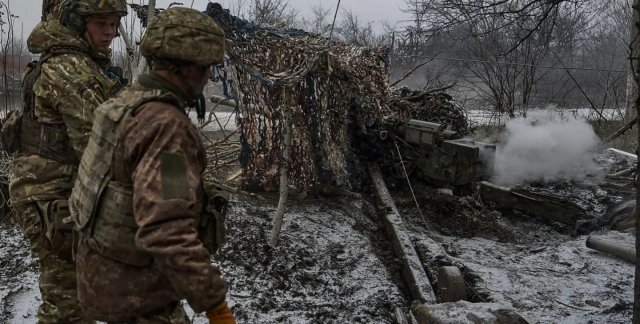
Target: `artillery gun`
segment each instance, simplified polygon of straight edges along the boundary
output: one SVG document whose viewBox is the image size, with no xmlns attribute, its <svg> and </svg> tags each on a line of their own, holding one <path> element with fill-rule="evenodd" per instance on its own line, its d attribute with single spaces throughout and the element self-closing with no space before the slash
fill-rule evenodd
<svg viewBox="0 0 640 324">
<path fill-rule="evenodd" d="M 476 141 L 460 137 L 457 132 L 445 129 L 443 124 L 419 120 L 411 119 L 400 128 L 404 140 L 417 154 L 414 161 L 415 171 L 422 179 L 435 185 L 449 187 L 461 193 L 468 193 L 475 182 L 487 178 L 493 173 L 496 145 Z"/>
</svg>

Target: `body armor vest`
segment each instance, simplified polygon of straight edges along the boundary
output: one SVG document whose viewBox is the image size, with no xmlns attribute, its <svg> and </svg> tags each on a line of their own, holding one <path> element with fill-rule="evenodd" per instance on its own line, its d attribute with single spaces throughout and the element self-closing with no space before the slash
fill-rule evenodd
<svg viewBox="0 0 640 324">
<path fill-rule="evenodd" d="M 89 247 L 103 256 L 120 262 L 139 267 L 148 266 L 152 261 L 152 256 L 134 246 L 137 229 L 133 212 L 133 189 L 130 174 L 126 173 L 123 159 L 116 159 L 116 149 L 119 143 L 125 121 L 136 109 L 145 103 L 153 101 L 163 101 L 178 107 L 177 99 L 171 95 L 163 94 L 158 90 L 133 91 L 127 90 L 104 104 L 96 112 L 93 130 L 78 171 L 78 177 L 69 201 L 71 216 L 77 230 L 81 232 Z M 224 235 L 217 235 L 224 227 L 224 214 L 221 210 L 219 215 L 213 213 L 212 217 L 205 217 L 212 208 L 208 202 L 213 204 L 222 197 L 226 200 L 226 195 L 216 195 L 214 191 L 209 191 L 214 193 L 209 200 L 204 195 L 199 201 L 199 211 L 203 214 L 197 222 L 201 239 L 210 252 L 214 253 L 217 247 L 206 243 L 211 241 L 219 246 Z"/>
<path fill-rule="evenodd" d="M 64 54 L 75 54 L 88 55 L 80 50 L 69 48 L 59 48 L 51 51 L 43 55 L 38 61 L 34 61 L 29 64 L 25 73 L 22 84 L 23 93 L 22 98 L 23 106 L 12 112 L 3 125 L 2 130 L 2 141 L 3 149 L 10 153 L 20 153 L 33 154 L 65 164 L 77 165 L 79 161 L 75 152 L 71 146 L 65 124 L 48 124 L 39 122 L 35 115 L 35 84 L 41 73 L 41 67 L 49 58 Z"/>
</svg>

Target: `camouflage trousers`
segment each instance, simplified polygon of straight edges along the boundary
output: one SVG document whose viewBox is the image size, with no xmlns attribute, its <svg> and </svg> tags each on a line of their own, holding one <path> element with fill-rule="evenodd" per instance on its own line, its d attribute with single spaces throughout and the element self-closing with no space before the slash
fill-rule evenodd
<svg viewBox="0 0 640 324">
<path fill-rule="evenodd" d="M 183 307 L 178 301 L 144 315 L 138 316 L 127 321 L 121 322 L 109 322 L 109 324 L 190 324 L 191 322 L 185 312 Z"/>
<path fill-rule="evenodd" d="M 73 259 L 73 236 L 71 231 L 65 232 L 55 232 L 50 227 L 50 217 L 47 213 L 51 202 L 36 202 L 16 207 L 16 213 L 23 232 L 30 244 L 32 252 L 39 258 L 40 272 L 39 287 L 43 301 L 38 310 L 38 324 L 61 323 L 95 323 L 85 319 L 77 299 L 75 263 Z"/>
</svg>

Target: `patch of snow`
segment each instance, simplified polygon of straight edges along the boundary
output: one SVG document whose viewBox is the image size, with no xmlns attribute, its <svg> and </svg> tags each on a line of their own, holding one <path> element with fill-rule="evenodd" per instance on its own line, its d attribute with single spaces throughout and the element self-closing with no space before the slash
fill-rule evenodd
<svg viewBox="0 0 640 324">
<path fill-rule="evenodd" d="M 600 115 L 590 108 L 561 109 L 554 106 L 550 106 L 546 108 L 531 109 L 527 111 L 527 116 L 544 114 L 555 120 L 568 118 L 572 118 L 590 120 L 596 120 L 600 118 Z M 510 118 L 507 116 L 496 115 L 493 111 L 478 109 L 467 110 L 467 116 L 472 125 L 492 125 L 503 124 Z M 624 112 L 617 109 L 605 109 L 600 112 L 608 120 L 622 120 L 624 116 Z"/>
<path fill-rule="evenodd" d="M 635 266 L 625 261 L 588 249 L 585 245 L 586 235 L 555 245 L 550 245 L 541 252 L 534 253 L 517 245 L 502 243 L 480 238 L 464 239 L 456 239 L 451 243 L 460 254 L 454 257 L 483 279 L 475 288 L 488 291 L 493 301 L 513 306 L 525 318 L 532 323 L 584 323 L 591 320 L 595 323 L 624 323 L 630 321 L 633 292 Z M 602 237 L 633 245 L 634 239 L 633 235 L 627 233 L 607 232 Z"/>
</svg>

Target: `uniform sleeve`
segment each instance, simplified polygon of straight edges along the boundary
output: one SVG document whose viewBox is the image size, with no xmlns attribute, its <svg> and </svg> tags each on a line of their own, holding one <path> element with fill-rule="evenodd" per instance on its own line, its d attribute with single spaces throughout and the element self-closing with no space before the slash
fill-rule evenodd
<svg viewBox="0 0 640 324">
<path fill-rule="evenodd" d="M 137 247 L 153 255 L 156 266 L 171 282 L 178 294 L 186 299 L 195 311 L 201 312 L 210 308 L 223 300 L 227 290 L 227 284 L 221 276 L 219 269 L 211 264 L 210 255 L 197 236 L 197 231 L 194 225 L 197 217 L 196 204 L 200 186 L 201 175 L 205 165 L 204 149 L 196 129 L 187 116 L 174 107 L 160 103 L 149 103 L 142 107 L 129 126 L 125 126 L 125 157 L 130 163 L 132 173 L 134 209 L 134 216 L 139 229 L 136 235 L 136 243 Z"/>
<path fill-rule="evenodd" d="M 78 59 L 73 66 L 68 62 L 70 58 L 61 58 L 60 60 L 48 62 L 42 66 L 42 80 L 40 88 L 49 93 L 55 109 L 61 116 L 67 130 L 72 146 L 79 158 L 81 158 L 90 136 L 94 117 L 94 112 L 98 105 L 107 100 L 115 84 L 100 72 L 92 63 Z"/>
</svg>

